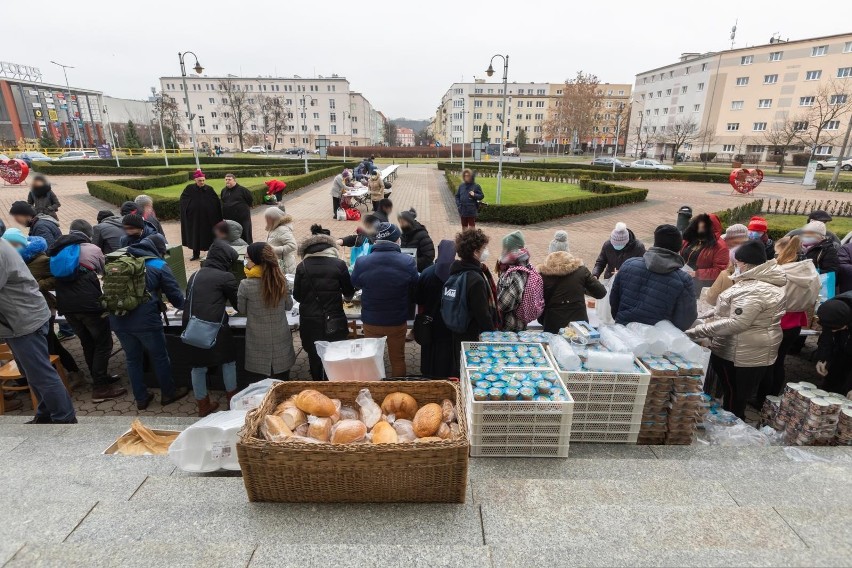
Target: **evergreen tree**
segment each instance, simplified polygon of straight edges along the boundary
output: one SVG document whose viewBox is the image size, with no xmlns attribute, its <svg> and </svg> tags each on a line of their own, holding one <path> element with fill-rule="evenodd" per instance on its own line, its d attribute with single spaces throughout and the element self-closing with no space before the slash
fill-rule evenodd
<svg viewBox="0 0 852 568">
<path fill-rule="evenodd" d="M 55 148 L 59 147 L 56 141 L 50 132 L 47 128 L 41 128 L 41 135 L 39 139 L 39 142 L 41 149 Z"/>
<path fill-rule="evenodd" d="M 142 148 L 142 144 L 139 138 L 134 122 L 130 119 L 127 123 L 125 137 L 126 143 L 126 147 L 132 149 L 137 149 Z"/>
<path fill-rule="evenodd" d="M 516 143 L 519 148 L 521 148 L 527 144 L 527 139 L 525 130 L 522 127 L 518 132 L 516 139 Z"/>
<path fill-rule="evenodd" d="M 489 129 L 487 123 L 484 123 L 482 127 L 480 139 L 482 142 L 489 143 L 490 141 Z"/>
</svg>

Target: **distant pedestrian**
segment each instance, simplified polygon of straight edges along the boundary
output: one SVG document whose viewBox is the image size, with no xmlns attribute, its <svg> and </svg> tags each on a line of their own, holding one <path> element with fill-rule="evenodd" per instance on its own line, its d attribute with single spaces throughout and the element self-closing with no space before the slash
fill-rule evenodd
<svg viewBox="0 0 852 568">
<path fill-rule="evenodd" d="M 242 232 L 240 238 L 247 243 L 253 243 L 251 213 L 251 208 L 253 204 L 253 197 L 250 191 L 238 183 L 233 173 L 229 173 L 225 175 L 225 185 L 221 193 L 222 212 L 224 220 L 230 220 L 235 221 L 242 226 Z"/>
<path fill-rule="evenodd" d="M 351 175 L 350 170 L 345 169 L 334 178 L 332 185 L 331 192 L 333 211 L 332 219 L 337 220 L 337 211 L 340 206 L 340 202 L 342 195 L 347 189 Z"/>
<path fill-rule="evenodd" d="M 385 188 L 384 183 L 381 179 L 379 172 L 376 171 L 371 173 L 367 184 L 370 193 L 370 197 L 373 208 L 373 212 L 377 210 L 379 202 L 385 197 Z"/>
<path fill-rule="evenodd" d="M 214 239 L 213 234 L 213 227 L 223 218 L 221 204 L 219 197 L 213 188 L 206 184 L 206 176 L 199 168 L 193 175 L 194 182 L 186 186 L 180 197 L 180 211 L 182 246 L 192 249 L 192 256 L 190 260 L 198 260 L 201 252 L 209 249 Z"/>
<path fill-rule="evenodd" d="M 471 228 L 475 228 L 475 224 L 484 195 L 483 191 L 479 184 L 475 183 L 475 175 L 472 170 L 465 168 L 462 173 L 462 183 L 458 186 L 455 197 L 456 204 L 461 220 L 462 229 Z"/>
<path fill-rule="evenodd" d="M 36 214 L 46 214 L 58 220 L 57 212 L 61 204 L 57 196 L 52 190 L 51 185 L 45 176 L 38 174 L 33 177 L 30 186 L 30 191 L 28 195 L 27 202 L 35 208 Z"/>
</svg>

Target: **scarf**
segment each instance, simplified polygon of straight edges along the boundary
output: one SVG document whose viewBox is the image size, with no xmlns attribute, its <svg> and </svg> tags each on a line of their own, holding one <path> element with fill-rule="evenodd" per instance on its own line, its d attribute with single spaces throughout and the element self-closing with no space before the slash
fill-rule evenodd
<svg viewBox="0 0 852 568">
<path fill-rule="evenodd" d="M 509 251 L 503 255 L 499 261 L 499 272 L 502 273 L 511 266 L 522 264 L 524 265 L 529 263 L 530 253 L 526 248 L 522 248 L 513 251 Z"/>
<path fill-rule="evenodd" d="M 257 264 L 250 268 L 246 267 L 245 266 L 244 271 L 247 278 L 261 278 L 263 270 L 261 266 Z"/>
</svg>

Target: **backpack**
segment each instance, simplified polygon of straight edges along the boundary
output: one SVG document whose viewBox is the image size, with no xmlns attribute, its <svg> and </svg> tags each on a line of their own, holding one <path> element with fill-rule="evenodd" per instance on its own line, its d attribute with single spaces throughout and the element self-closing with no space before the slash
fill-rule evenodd
<svg viewBox="0 0 852 568">
<path fill-rule="evenodd" d="M 111 315 L 122 316 L 150 300 L 151 296 L 146 287 L 146 271 L 145 258 L 128 256 L 124 255 L 106 265 L 103 281 L 103 288 L 102 305 Z"/>
<path fill-rule="evenodd" d="M 79 266 L 80 254 L 80 244 L 72 244 L 60 250 L 55 256 L 51 256 L 49 262 L 51 274 L 55 277 L 61 279 L 69 279 L 75 276 Z"/>
<path fill-rule="evenodd" d="M 460 273 L 450 275 L 444 285 L 442 294 L 441 305 L 441 316 L 446 327 L 453 332 L 458 333 L 465 333 L 467 330 L 472 318 L 469 312 L 467 288 L 467 280 L 469 271 L 465 271 Z"/>
<path fill-rule="evenodd" d="M 545 304 L 543 285 L 543 280 L 538 272 L 533 268 L 529 266 L 514 266 L 508 269 L 508 272 L 517 271 L 525 272 L 528 276 L 520 305 L 516 309 L 515 316 L 525 324 L 527 324 L 537 319 L 543 313 Z"/>
</svg>

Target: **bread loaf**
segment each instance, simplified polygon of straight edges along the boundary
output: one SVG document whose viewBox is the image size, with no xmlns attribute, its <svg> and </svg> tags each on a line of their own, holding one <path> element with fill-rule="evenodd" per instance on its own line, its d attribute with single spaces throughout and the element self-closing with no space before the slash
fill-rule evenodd
<svg viewBox="0 0 852 568">
<path fill-rule="evenodd" d="M 354 408 L 347 406 L 342 406 L 339 411 L 339 413 L 341 420 L 359 420 L 359 413 Z"/>
<path fill-rule="evenodd" d="M 304 412 L 294 406 L 290 406 L 279 413 L 284 422 L 291 430 L 295 430 L 302 424 L 307 423 L 307 417 Z"/>
<path fill-rule="evenodd" d="M 293 433 L 280 416 L 274 415 L 267 415 L 264 419 L 261 429 L 266 439 L 272 441 L 279 441 L 293 435 Z"/>
<path fill-rule="evenodd" d="M 442 423 L 443 415 L 441 406 L 435 403 L 429 403 L 420 408 L 417 412 L 413 420 L 413 428 L 416 435 L 420 438 L 432 436 L 436 433 L 439 427 Z"/>
<path fill-rule="evenodd" d="M 337 412 L 337 408 L 331 399 L 318 391 L 311 389 L 307 389 L 302 391 L 295 396 L 295 406 L 307 414 L 319 417 L 329 417 Z"/>
<path fill-rule="evenodd" d="M 421 443 L 438 442 L 443 441 L 443 439 L 436 436 L 432 436 L 430 437 L 425 437 L 419 438 L 414 442 Z"/>
<path fill-rule="evenodd" d="M 448 399 L 444 399 L 441 404 L 442 410 L 442 421 L 448 424 L 456 421 L 456 413 L 454 404 Z"/>
<path fill-rule="evenodd" d="M 385 421 L 379 421 L 373 428 L 371 432 L 372 434 L 372 443 L 376 444 L 393 443 L 398 443 L 398 435 L 392 425 Z"/>
<path fill-rule="evenodd" d="M 365 424 L 359 420 L 346 419 L 341 421 L 334 425 L 331 436 L 331 443 L 336 444 L 343 444 L 356 442 L 364 439 L 367 431 Z"/>
<path fill-rule="evenodd" d="M 451 430 L 448 424 L 444 422 L 442 422 L 439 427 L 435 435 L 442 439 L 450 439 L 452 436 Z"/>
<path fill-rule="evenodd" d="M 330 418 L 326 417 L 319 417 L 309 422 L 308 432 L 308 436 L 315 439 L 324 442 L 330 441 L 332 423 Z"/>
<path fill-rule="evenodd" d="M 413 419 L 417 412 L 418 408 L 417 401 L 409 394 L 401 392 L 395 392 L 387 395 L 381 405 L 381 409 L 385 415 L 393 414 L 398 419 Z"/>
</svg>

